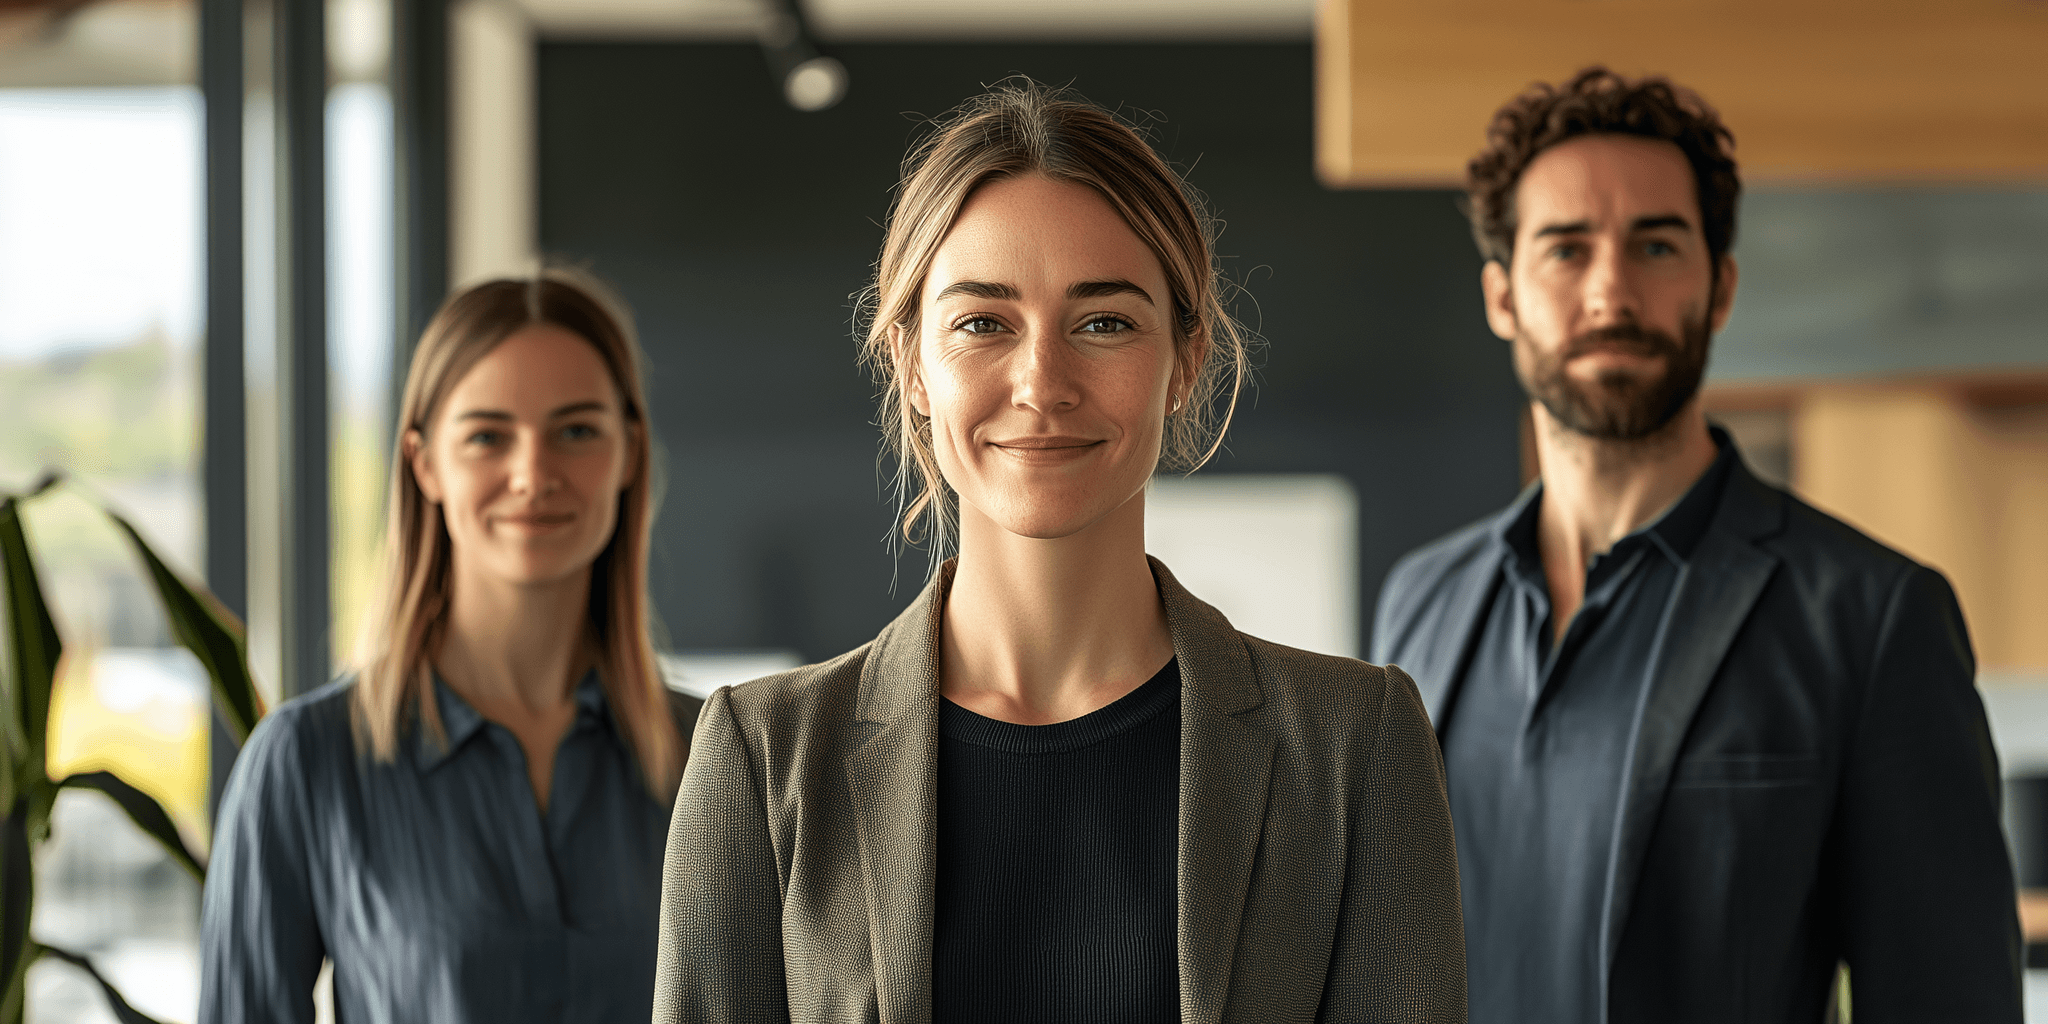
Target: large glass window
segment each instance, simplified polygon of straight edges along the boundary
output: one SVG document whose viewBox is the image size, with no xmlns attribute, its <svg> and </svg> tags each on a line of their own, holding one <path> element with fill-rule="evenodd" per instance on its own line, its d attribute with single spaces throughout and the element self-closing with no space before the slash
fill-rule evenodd
<svg viewBox="0 0 2048 1024">
<path fill-rule="evenodd" d="M 201 105 L 192 87 L 0 88 L 0 411 L 0 487 L 17 490 L 48 469 L 62 470 L 74 483 L 30 506 L 25 520 L 68 648 L 51 708 L 50 773 L 110 768 L 161 801 L 196 845 L 205 839 L 208 689 L 195 661 L 177 647 L 127 548 L 87 502 L 108 503 L 128 516 L 172 565 L 195 576 L 201 553 L 201 504 L 197 476 L 201 242 Z M 65 793 L 54 810 L 52 839 L 39 852 L 33 936 L 91 956 L 138 1009 L 165 1019 L 192 1019 L 197 1007 L 197 883 L 98 793 Z M 72 967 L 44 960 L 29 975 L 28 1021 L 113 1021 L 96 984 Z"/>
<path fill-rule="evenodd" d="M 329 94 L 327 122 L 328 161 L 330 473 L 332 558 L 333 653 L 339 666 L 350 663 L 374 583 L 381 546 L 390 445 L 390 400 L 394 332 L 392 225 L 392 112 L 388 89 L 378 80 L 341 82 Z"/>
</svg>

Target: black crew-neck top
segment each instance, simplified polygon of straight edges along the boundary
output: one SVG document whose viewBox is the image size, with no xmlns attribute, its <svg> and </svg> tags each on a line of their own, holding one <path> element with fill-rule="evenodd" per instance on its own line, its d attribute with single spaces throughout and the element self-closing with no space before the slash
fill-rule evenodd
<svg viewBox="0 0 2048 1024">
<path fill-rule="evenodd" d="M 932 996 L 934 1024 L 985 1022 L 1144 1024 L 1179 1021 L 1177 954 L 1177 856 L 1181 683 L 1176 661 L 1170 660 L 1153 678 L 1110 705 L 1072 721 L 1029 727 L 989 719 L 942 699 L 939 722 Z"/>
</svg>

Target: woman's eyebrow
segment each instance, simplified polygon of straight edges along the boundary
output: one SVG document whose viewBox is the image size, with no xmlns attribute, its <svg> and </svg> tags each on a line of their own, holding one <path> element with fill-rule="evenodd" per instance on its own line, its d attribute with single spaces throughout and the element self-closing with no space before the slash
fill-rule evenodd
<svg viewBox="0 0 2048 1024">
<path fill-rule="evenodd" d="M 1000 283 L 980 281 L 960 281 L 947 286 L 934 297 L 933 302 L 941 301 L 956 294 L 977 298 L 995 300 L 1017 300 L 1021 294 L 1015 287 Z"/>
<path fill-rule="evenodd" d="M 1154 300 L 1143 288 L 1125 279 L 1106 279 L 1102 280 L 1078 282 L 1068 289 L 1068 299 L 1100 298 L 1120 294 L 1130 294 L 1152 305 Z M 1001 283 L 980 281 L 960 281 L 947 286 L 934 297 L 935 302 L 954 295 L 963 295 L 983 299 L 1016 301 L 1022 294 L 1013 286 Z"/>
<path fill-rule="evenodd" d="M 609 408 L 608 403 L 598 400 L 585 400 L 561 406 L 549 413 L 549 418 L 557 418 L 584 412 L 596 411 L 601 412 Z M 472 409 L 460 413 L 457 417 L 458 421 L 477 419 L 499 421 L 513 421 L 517 418 L 513 413 L 501 410 L 485 409 Z"/>
<path fill-rule="evenodd" d="M 1129 294 L 1141 298 L 1149 305 L 1153 305 L 1153 299 L 1144 289 L 1127 280 L 1121 279 L 1110 279 L 1075 283 L 1068 290 L 1068 298 L 1073 299 L 1099 298 L 1122 294 Z"/>
</svg>

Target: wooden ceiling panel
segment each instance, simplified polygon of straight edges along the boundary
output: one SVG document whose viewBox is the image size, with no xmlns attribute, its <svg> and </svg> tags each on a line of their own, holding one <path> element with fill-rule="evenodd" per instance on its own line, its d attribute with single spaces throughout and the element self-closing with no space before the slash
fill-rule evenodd
<svg viewBox="0 0 2048 1024">
<path fill-rule="evenodd" d="M 1696 90 L 1720 111 L 1737 138 L 1737 156 L 1747 181 L 1946 182 L 2048 181 L 2048 3 L 2043 0 L 1946 0 L 1936 3 L 1889 0 L 1322 0 L 1318 17 L 1318 171 L 1327 183 L 1341 187 L 1456 184 L 1466 162 L 1480 147 L 1491 112 L 1534 81 L 1560 82 L 1584 66 L 1600 62 L 1626 75 L 1659 73 Z"/>
</svg>

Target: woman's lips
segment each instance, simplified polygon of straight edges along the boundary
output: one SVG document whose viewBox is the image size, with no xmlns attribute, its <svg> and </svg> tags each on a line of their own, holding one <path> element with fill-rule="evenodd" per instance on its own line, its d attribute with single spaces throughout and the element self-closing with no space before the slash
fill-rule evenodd
<svg viewBox="0 0 2048 1024">
<path fill-rule="evenodd" d="M 1104 444 L 1103 440 L 1066 436 L 1034 436 L 1014 438 L 989 442 L 991 446 L 1011 457 L 1029 464 L 1056 464 L 1076 460 L 1092 453 Z"/>
<path fill-rule="evenodd" d="M 575 518 L 570 514 L 545 514 L 543 515 L 512 515 L 496 517 L 496 521 L 503 525 L 529 532 L 543 532 L 567 525 Z"/>
<path fill-rule="evenodd" d="M 1014 448 L 1062 448 L 1085 447 L 1100 443 L 1097 439 L 1074 436 L 1059 435 L 1023 436 L 989 442 L 999 447 Z"/>
</svg>

